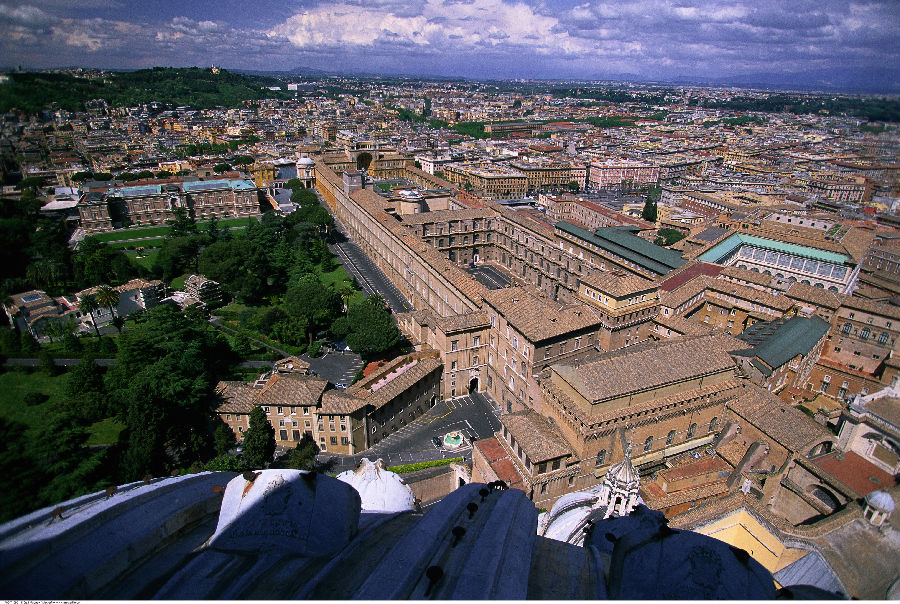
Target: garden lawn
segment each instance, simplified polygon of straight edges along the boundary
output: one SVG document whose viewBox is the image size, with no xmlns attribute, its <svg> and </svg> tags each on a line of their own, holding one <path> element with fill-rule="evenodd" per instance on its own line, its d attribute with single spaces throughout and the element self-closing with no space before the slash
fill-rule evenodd
<svg viewBox="0 0 900 604">
<path fill-rule="evenodd" d="M 173 279 L 170 285 L 171 289 L 180 291 L 184 289 L 184 285 L 186 278 L 192 273 L 186 273 L 182 275 Z"/>
<path fill-rule="evenodd" d="M 354 289 L 349 301 L 350 305 L 358 303 L 365 299 L 364 294 L 353 286 L 353 280 L 349 275 L 343 265 L 334 270 L 326 273 L 319 273 L 319 279 L 325 287 L 332 286 L 340 294 L 347 286 Z"/>
<path fill-rule="evenodd" d="M 66 400 L 65 389 L 66 372 L 52 377 L 41 371 L 28 372 L 21 370 L 7 370 L 0 374 L 0 415 L 7 420 L 24 424 L 31 430 L 37 431 L 41 429 L 48 415 L 55 404 Z M 95 423 L 88 428 L 89 436 L 87 444 L 112 444 L 117 441 L 119 433 L 125 426 L 111 419 Z M 39 392 L 49 395 L 49 399 L 40 405 L 28 406 L 23 401 L 23 397 L 30 392 Z"/>
<path fill-rule="evenodd" d="M 53 403 L 65 400 L 65 373 L 52 377 L 41 371 L 28 372 L 21 370 L 6 370 L 0 376 L 0 415 L 8 420 L 22 423 L 31 428 L 38 428 L 43 422 Z M 40 405 L 28 406 L 23 401 L 23 397 L 30 392 L 39 392 L 51 396 L 48 400 Z"/>
<path fill-rule="evenodd" d="M 86 443 L 88 445 L 95 445 L 114 444 L 118 441 L 119 435 L 126 426 L 112 418 L 107 418 L 91 425 L 88 429 L 90 433 L 89 437 Z"/>
<path fill-rule="evenodd" d="M 155 257 L 159 254 L 159 250 L 154 250 L 141 254 L 136 251 L 127 251 L 125 252 L 133 261 L 151 271 Z"/>
</svg>

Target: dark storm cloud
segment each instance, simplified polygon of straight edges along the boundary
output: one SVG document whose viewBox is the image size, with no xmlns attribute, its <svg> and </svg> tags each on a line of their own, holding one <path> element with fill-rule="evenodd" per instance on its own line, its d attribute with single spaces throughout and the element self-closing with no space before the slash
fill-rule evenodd
<svg viewBox="0 0 900 604">
<path fill-rule="evenodd" d="M 672 1 L 656 0 L 333 0 L 259 1 L 252 4 L 237 0 L 199 1 L 160 0 L 150 3 L 105 0 L 8 2 L 0 3 L 0 53 L 11 63 L 48 67 L 54 63 L 130 67 L 164 64 L 218 64 L 240 68 L 289 69 L 304 61 L 311 67 L 338 70 L 377 55 L 381 70 L 442 74 L 471 68 L 470 76 L 561 77 L 602 77 L 598 69 L 655 77 L 690 75 L 712 77 L 743 72 L 789 72 L 827 68 L 830 64 L 883 72 L 900 64 L 900 4 L 896 0 L 847 2 L 836 0 L 719 0 Z"/>
</svg>

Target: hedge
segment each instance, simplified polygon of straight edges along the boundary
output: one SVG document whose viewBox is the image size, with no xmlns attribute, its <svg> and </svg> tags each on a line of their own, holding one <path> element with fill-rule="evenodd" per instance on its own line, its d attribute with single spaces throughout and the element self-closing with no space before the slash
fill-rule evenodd
<svg viewBox="0 0 900 604">
<path fill-rule="evenodd" d="M 456 457 L 454 458 L 450 458 L 423 462 L 387 467 L 386 470 L 399 474 L 412 472 L 432 467 L 447 465 L 464 461 L 464 457 Z"/>
</svg>

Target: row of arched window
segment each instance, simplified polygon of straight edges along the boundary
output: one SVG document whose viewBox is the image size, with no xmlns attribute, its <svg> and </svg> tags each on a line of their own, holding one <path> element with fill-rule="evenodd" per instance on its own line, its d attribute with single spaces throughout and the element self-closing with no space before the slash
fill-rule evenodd
<svg viewBox="0 0 900 604">
<path fill-rule="evenodd" d="M 858 334 L 861 339 L 868 339 L 871 333 L 870 329 L 867 327 L 863 327 Z M 887 332 L 883 332 L 879 335 L 877 340 L 879 344 L 886 344 L 888 340 L 889 336 Z M 850 334 L 852 329 L 852 325 L 848 322 L 843 325 L 842 329 L 842 333 L 846 334 Z"/>
<path fill-rule="evenodd" d="M 599 467 L 604 464 L 607 452 L 604 448 L 597 453 L 595 466 Z M 652 451 L 654 436 L 648 436 L 643 445 L 643 452 L 646 453 Z M 692 423 L 689 427 L 687 432 L 686 441 L 694 438 L 697 427 L 697 423 Z M 719 421 L 719 417 L 713 417 L 710 421 L 708 427 L 708 433 L 714 432 L 718 425 Z M 672 429 L 667 436 L 665 446 L 670 446 L 673 444 L 677 431 Z"/>
</svg>

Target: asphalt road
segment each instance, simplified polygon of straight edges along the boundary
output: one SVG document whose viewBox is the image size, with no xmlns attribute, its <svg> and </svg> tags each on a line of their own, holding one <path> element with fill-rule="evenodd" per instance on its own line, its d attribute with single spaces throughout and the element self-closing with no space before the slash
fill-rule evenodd
<svg viewBox="0 0 900 604">
<path fill-rule="evenodd" d="M 472 441 L 490 437 L 502 426 L 497 416 L 499 411 L 488 397 L 480 393 L 475 393 L 463 397 L 440 402 L 421 416 L 369 449 L 353 456 L 323 453 L 318 456 L 319 461 L 333 460 L 330 472 L 339 472 L 354 468 L 363 456 L 373 460 L 380 458 L 389 466 L 465 456 L 467 462 L 471 462 Z M 432 440 L 435 436 L 441 438 L 450 431 L 461 431 L 465 437 L 465 442 L 459 449 L 451 450 L 436 447 Z"/>
<path fill-rule="evenodd" d="M 379 293 L 393 312 L 407 312 L 415 309 L 386 276 L 369 258 L 358 245 L 345 235 L 343 241 L 329 244 L 329 246 L 347 270 L 358 282 L 366 295 Z"/>
</svg>

